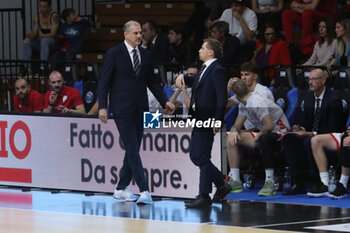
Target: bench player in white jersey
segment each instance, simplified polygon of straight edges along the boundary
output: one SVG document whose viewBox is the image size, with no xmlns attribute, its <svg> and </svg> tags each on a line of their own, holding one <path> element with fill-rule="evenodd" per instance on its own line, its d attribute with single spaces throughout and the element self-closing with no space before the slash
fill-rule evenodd
<svg viewBox="0 0 350 233">
<path fill-rule="evenodd" d="M 274 98 L 272 93 L 270 89 L 258 83 L 257 84 L 257 80 L 259 72 L 259 68 L 256 64 L 255 62 L 245 62 L 240 66 L 241 74 L 241 78 L 246 84 L 248 88 L 248 90 L 252 92 L 260 95 L 274 102 Z M 228 98 L 227 107 L 228 110 L 231 107 L 240 103 L 236 96 L 232 95 L 234 96 Z M 232 83 L 240 78 L 234 77 L 229 80 L 228 85 L 228 94 L 229 96 L 232 89 Z M 250 123 L 249 119 L 247 119 L 244 124 L 245 129 L 248 129 L 253 131 L 254 129 L 253 125 Z"/>
<path fill-rule="evenodd" d="M 237 146 L 243 146 L 254 149 L 258 140 L 261 135 L 272 132 L 280 135 L 290 131 L 290 126 L 288 121 L 281 108 L 277 106 L 274 102 L 253 92 L 249 92 L 247 86 L 243 80 L 236 80 L 232 86 L 233 91 L 240 102 L 239 108 L 240 108 L 239 114 L 227 137 L 227 152 L 230 168 L 229 179 L 228 181 L 232 188 L 232 193 L 243 192 L 242 182 L 240 180 L 240 173 L 239 169 L 240 161 L 240 152 Z M 265 165 L 266 180 L 263 188 L 259 191 L 259 195 L 264 196 L 269 196 L 277 194 L 274 189 L 273 176 L 273 167 L 267 167 Z M 244 122 L 248 119 L 254 127 L 260 131 L 257 132 L 242 130 Z"/>
<path fill-rule="evenodd" d="M 329 175 L 327 170 L 328 164 L 326 155 L 325 150 L 331 151 L 335 152 L 341 156 L 342 170 L 340 179 L 334 191 L 330 192 L 329 196 L 334 199 L 339 199 L 343 198 L 347 196 L 347 184 L 349 179 L 350 171 L 350 127 L 348 127 L 345 133 L 335 133 L 321 134 L 314 136 L 311 140 L 311 144 L 313 155 L 320 173 L 321 182 L 328 187 L 329 181 Z M 342 139 L 343 137 L 343 143 Z"/>
</svg>

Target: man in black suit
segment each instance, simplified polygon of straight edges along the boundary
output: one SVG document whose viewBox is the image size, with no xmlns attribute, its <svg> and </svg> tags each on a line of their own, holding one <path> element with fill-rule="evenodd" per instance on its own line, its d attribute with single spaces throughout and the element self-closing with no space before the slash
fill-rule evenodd
<svg viewBox="0 0 350 233">
<path fill-rule="evenodd" d="M 227 98 L 227 79 L 226 74 L 222 66 L 217 62 L 217 58 L 222 55 L 222 46 L 219 41 L 213 39 L 209 39 L 204 41 L 203 45 L 199 51 L 199 56 L 203 64 L 200 70 L 196 75 L 191 77 L 179 75 L 176 81 L 179 88 L 186 84 L 192 87 L 192 94 L 190 104 L 190 115 L 198 121 L 205 121 L 214 118 L 219 125 L 223 122 Z M 190 146 L 190 156 L 191 160 L 200 170 L 200 180 L 199 195 L 193 200 L 185 203 L 186 208 L 199 208 L 211 206 L 211 201 L 218 201 L 225 197 L 230 191 L 232 187 L 224 182 L 225 177 L 218 168 L 215 167 L 211 161 L 211 151 L 215 133 L 219 131 L 218 124 L 212 128 L 206 128 L 194 127 L 192 132 Z M 212 190 L 212 183 L 214 183 L 217 189 L 212 200 L 209 196 Z"/>
<path fill-rule="evenodd" d="M 108 50 L 105 56 L 103 67 L 103 71 L 100 78 L 98 88 L 99 114 L 99 118 L 102 122 L 106 123 L 108 119 L 107 110 L 107 96 L 109 91 L 110 97 L 109 111 L 113 114 L 120 136 L 125 148 L 125 155 L 122 167 L 120 171 L 120 177 L 119 182 L 114 192 L 113 198 L 129 201 L 137 201 L 137 203 L 146 204 L 152 202 L 147 181 L 145 177 L 142 164 L 139 153 L 140 145 L 143 133 L 143 112 L 148 110 L 148 101 L 146 87 L 149 87 L 152 92 L 157 98 L 163 107 L 171 114 L 174 110 L 174 105 L 168 101 L 164 94 L 160 85 L 152 82 L 152 73 L 153 75 L 151 56 L 148 51 L 138 46 L 141 42 L 141 27 L 139 23 L 134 21 L 129 21 L 123 26 L 125 41 L 121 44 Z M 128 187 L 131 181 L 133 176 L 140 190 L 140 197 L 133 195 Z"/>
<path fill-rule="evenodd" d="M 142 47 L 143 47 L 150 51 L 154 64 L 165 64 L 169 62 L 169 42 L 167 37 L 163 34 L 162 33 L 158 33 L 158 27 L 156 23 L 152 20 L 147 20 L 142 26 Z"/>
<path fill-rule="evenodd" d="M 239 39 L 235 36 L 229 34 L 229 25 L 227 22 L 223 21 L 219 21 L 210 26 L 210 32 L 211 38 L 216 39 L 222 43 L 223 47 L 223 56 L 218 59 L 220 63 L 220 64 L 225 65 L 240 64 L 243 59 L 242 54 L 239 54 L 240 47 L 240 43 Z"/>
<path fill-rule="evenodd" d="M 345 127 L 345 118 L 342 112 L 342 105 L 340 97 L 337 95 L 325 85 L 327 77 L 326 73 L 320 69 L 315 69 L 310 72 L 308 80 L 309 86 L 309 92 L 306 94 L 297 110 L 297 115 L 293 129 L 294 134 L 288 134 L 283 137 L 282 142 L 282 147 L 283 153 L 288 163 L 293 182 L 291 189 L 284 191 L 283 195 L 288 195 L 301 194 L 306 192 L 305 183 L 304 185 L 305 178 L 301 170 L 306 168 L 310 171 L 313 184 L 310 193 L 324 195 L 328 195 L 328 190 L 325 190 L 324 186 L 320 180 L 318 174 L 318 170 L 313 157 L 311 149 L 311 139 L 313 135 L 334 132 L 341 132 Z"/>
</svg>

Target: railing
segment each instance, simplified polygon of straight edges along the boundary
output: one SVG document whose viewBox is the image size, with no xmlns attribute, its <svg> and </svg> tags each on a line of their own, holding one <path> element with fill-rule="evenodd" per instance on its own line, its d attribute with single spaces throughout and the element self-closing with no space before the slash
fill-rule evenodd
<svg viewBox="0 0 350 233">
<path fill-rule="evenodd" d="M 12 102 L 12 98 L 15 93 L 15 81 L 20 77 L 26 79 L 30 85 L 32 89 L 36 90 L 43 94 L 45 94 L 49 90 L 48 77 L 51 71 L 47 70 L 41 71 L 39 68 L 41 64 L 45 64 L 46 67 L 49 67 L 49 63 L 42 61 L 38 61 L 8 60 L 0 60 L 0 110 L 6 110 L 10 111 L 13 107 Z M 97 82 L 99 75 L 99 69 L 101 64 L 84 62 L 72 62 L 70 63 L 64 63 L 60 64 L 59 69 L 65 79 L 67 85 L 72 86 L 76 85 L 76 82 L 80 82 L 81 90 L 81 94 L 83 93 L 81 84 L 84 82 L 92 81 Z M 28 63 L 31 63 L 33 72 L 28 74 L 24 68 L 28 66 Z"/>
<path fill-rule="evenodd" d="M 0 30 L 1 34 L 0 39 L 0 44 L 1 54 L 0 52 L 1 59 L 19 59 L 21 51 L 19 50 L 18 46 L 21 42 L 23 38 L 24 33 L 23 22 L 21 19 L 23 15 L 23 10 L 20 8 L 15 8 L 11 9 L 0 9 Z"/>
<path fill-rule="evenodd" d="M 33 25 L 33 18 L 38 12 L 38 0 L 22 0 L 22 7 L 20 8 L 0 9 L 0 26 L 0 59 L 4 60 L 6 59 L 19 60 L 22 56 L 22 44 L 26 33 L 30 31 Z M 76 13 L 81 16 L 90 18 L 91 21 L 94 22 L 94 10 L 95 0 L 59 0 L 55 1 L 52 1 L 52 7 L 53 11 L 60 13 L 63 9 L 67 8 L 71 8 L 75 9 Z"/>
</svg>

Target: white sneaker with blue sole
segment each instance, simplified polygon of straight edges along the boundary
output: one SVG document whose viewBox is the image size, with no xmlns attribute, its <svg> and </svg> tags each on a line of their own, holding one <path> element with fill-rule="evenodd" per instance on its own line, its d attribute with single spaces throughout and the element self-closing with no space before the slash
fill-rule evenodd
<svg viewBox="0 0 350 233">
<path fill-rule="evenodd" d="M 139 197 L 139 196 L 133 194 L 130 189 L 129 187 L 124 188 L 126 189 L 120 190 L 115 189 L 113 196 L 115 199 L 128 201 L 130 202 L 137 201 Z"/>
<path fill-rule="evenodd" d="M 145 191 L 140 193 L 140 197 L 138 199 L 136 203 L 139 204 L 149 204 L 153 202 L 151 195 L 148 191 Z"/>
</svg>

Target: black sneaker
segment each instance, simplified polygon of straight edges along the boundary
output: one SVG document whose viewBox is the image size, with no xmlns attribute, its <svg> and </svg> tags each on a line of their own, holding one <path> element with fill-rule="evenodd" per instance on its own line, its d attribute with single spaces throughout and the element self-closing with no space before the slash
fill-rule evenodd
<svg viewBox="0 0 350 233">
<path fill-rule="evenodd" d="M 307 192 L 307 195 L 311 197 L 321 197 L 328 196 L 329 194 L 328 190 L 328 186 L 327 186 L 322 183 L 317 183 L 319 184 L 314 184 L 311 189 L 310 192 Z"/>
<path fill-rule="evenodd" d="M 336 188 L 333 192 L 329 193 L 329 197 L 331 197 L 333 199 L 341 199 L 347 197 L 347 190 L 343 185 L 342 183 L 338 182 Z"/>
<path fill-rule="evenodd" d="M 228 183 L 224 183 L 224 184 L 217 188 L 217 189 L 213 197 L 212 201 L 215 202 L 219 202 L 223 200 L 223 197 L 224 199 L 229 192 L 230 194 L 231 188 L 231 187 Z"/>
</svg>

